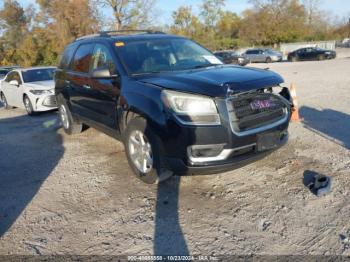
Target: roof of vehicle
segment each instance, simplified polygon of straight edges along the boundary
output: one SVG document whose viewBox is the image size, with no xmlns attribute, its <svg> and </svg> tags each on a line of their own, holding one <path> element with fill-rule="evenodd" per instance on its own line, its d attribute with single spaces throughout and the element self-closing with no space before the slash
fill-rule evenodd
<svg viewBox="0 0 350 262">
<path fill-rule="evenodd" d="M 96 34 L 89 35 L 81 37 L 76 39 L 74 43 L 77 42 L 82 41 L 101 40 L 99 39 L 116 42 L 117 41 L 135 41 L 146 40 L 168 38 L 183 38 L 183 37 L 175 35 L 163 33 L 164 32 L 145 30 L 130 30 L 131 34 L 127 34 L 125 33 L 130 31 L 128 30 L 123 30 L 119 31 L 110 31 L 100 32 Z"/>
<path fill-rule="evenodd" d="M 0 69 L 16 69 L 21 67 L 19 66 L 15 66 L 17 65 L 13 66 L 0 66 Z"/>
</svg>

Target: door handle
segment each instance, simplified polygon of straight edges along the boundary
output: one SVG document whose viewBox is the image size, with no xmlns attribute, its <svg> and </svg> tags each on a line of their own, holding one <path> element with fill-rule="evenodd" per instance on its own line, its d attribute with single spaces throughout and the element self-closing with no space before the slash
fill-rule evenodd
<svg viewBox="0 0 350 262">
<path fill-rule="evenodd" d="M 85 84 L 84 86 L 83 84 L 83 88 L 87 89 L 91 89 L 91 86 Z"/>
</svg>

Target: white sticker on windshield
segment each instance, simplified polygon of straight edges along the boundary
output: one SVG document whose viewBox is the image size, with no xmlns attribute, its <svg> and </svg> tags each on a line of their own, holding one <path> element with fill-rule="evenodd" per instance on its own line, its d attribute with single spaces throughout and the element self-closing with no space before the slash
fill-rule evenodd
<svg viewBox="0 0 350 262">
<path fill-rule="evenodd" d="M 217 65 L 218 64 L 223 64 L 216 56 L 212 56 L 208 55 L 209 56 L 203 56 L 203 58 L 205 58 L 209 63 Z"/>
</svg>

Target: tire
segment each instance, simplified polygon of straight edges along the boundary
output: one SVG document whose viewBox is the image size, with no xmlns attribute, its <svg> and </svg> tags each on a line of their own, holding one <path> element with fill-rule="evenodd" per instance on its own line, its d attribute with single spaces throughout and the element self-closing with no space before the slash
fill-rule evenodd
<svg viewBox="0 0 350 262">
<path fill-rule="evenodd" d="M 266 58 L 266 63 L 272 63 L 272 59 L 269 57 Z"/>
<path fill-rule="evenodd" d="M 11 109 L 11 105 L 10 107 L 5 96 L 2 92 L 1 94 L 1 100 L 3 104 L 5 109 L 7 110 Z"/>
<path fill-rule="evenodd" d="M 33 108 L 32 104 L 28 96 L 26 94 L 23 98 L 23 103 L 28 115 L 31 116 L 32 116 L 36 113 L 35 112 Z"/>
<path fill-rule="evenodd" d="M 325 60 L 326 56 L 325 58 L 325 55 L 321 54 L 319 55 L 318 56 L 318 60 L 320 61 Z"/>
<path fill-rule="evenodd" d="M 59 99 L 58 100 L 58 108 L 59 114 L 63 129 L 64 129 L 65 133 L 69 135 L 78 134 L 82 132 L 83 130 L 83 124 L 74 119 L 67 104 L 63 98 Z"/>
<path fill-rule="evenodd" d="M 124 132 L 123 141 L 128 162 L 136 177 L 147 184 L 157 184 L 171 177 L 173 173 L 165 167 L 162 157 L 162 151 L 160 146 L 159 139 L 149 127 L 146 120 L 143 118 L 138 116 L 130 120 Z"/>
</svg>

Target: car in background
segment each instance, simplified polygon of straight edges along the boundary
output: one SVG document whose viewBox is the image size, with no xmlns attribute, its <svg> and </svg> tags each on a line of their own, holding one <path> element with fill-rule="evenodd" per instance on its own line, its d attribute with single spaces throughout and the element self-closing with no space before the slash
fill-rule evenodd
<svg viewBox="0 0 350 262">
<path fill-rule="evenodd" d="M 16 68 L 19 68 L 19 66 L 3 66 L 5 67 L 0 67 L 0 80 L 4 79 L 7 74 L 7 73 Z"/>
<path fill-rule="evenodd" d="M 252 63 L 257 62 L 263 62 L 268 63 L 275 62 L 279 62 L 283 60 L 283 56 L 282 53 L 279 52 L 272 49 L 268 49 L 256 48 L 254 49 L 248 49 L 244 54 Z"/>
<path fill-rule="evenodd" d="M 315 60 L 319 60 L 332 59 L 336 58 L 336 52 L 332 50 L 323 49 L 318 47 L 308 47 L 306 48 L 301 48 L 294 51 L 288 54 L 288 61 L 295 62 L 300 61 Z"/>
<path fill-rule="evenodd" d="M 54 89 L 55 85 L 53 79 L 54 73 L 56 69 L 55 67 L 33 67 L 31 68 L 25 68 L 15 69 L 9 72 L 3 80 L 2 80 L 0 88 L 0 99 L 4 105 L 5 109 L 9 109 L 12 107 L 25 108 L 29 116 L 37 112 L 52 110 L 57 108 Z"/>
<path fill-rule="evenodd" d="M 214 52 L 214 55 L 220 59 L 223 63 L 228 64 L 235 64 L 239 65 L 244 66 L 250 63 L 250 60 L 246 57 L 237 53 L 238 52 L 232 51 L 216 51 L 218 52 Z"/>
</svg>

